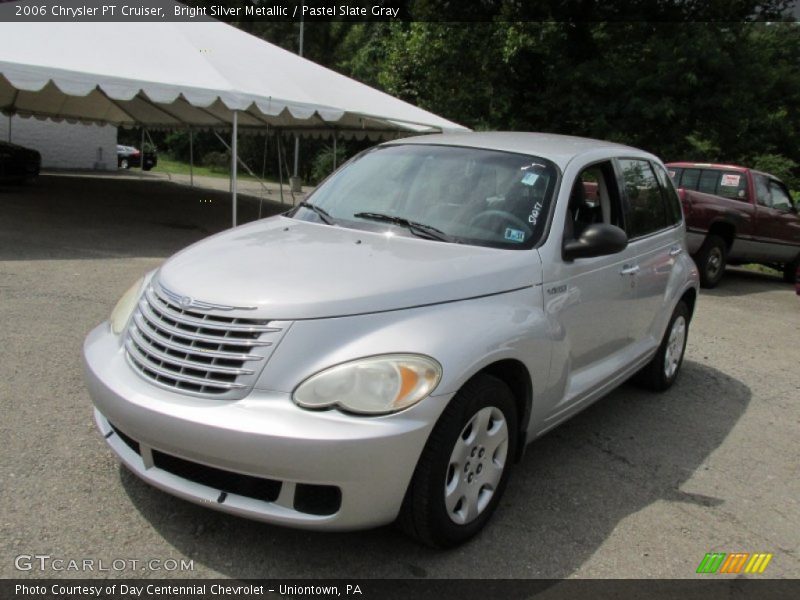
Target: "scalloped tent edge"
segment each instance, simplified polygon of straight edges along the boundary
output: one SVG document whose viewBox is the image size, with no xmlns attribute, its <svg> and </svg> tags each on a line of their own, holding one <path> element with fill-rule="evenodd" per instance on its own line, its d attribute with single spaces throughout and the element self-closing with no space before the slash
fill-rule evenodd
<svg viewBox="0 0 800 600">
<path fill-rule="evenodd" d="M 321 66 L 224 23 L 210 20 L 198 22 L 20 23 L 0 22 L 0 110 L 3 114 L 130 127 L 138 125 L 151 129 L 231 129 L 233 142 L 239 130 L 292 132 L 304 137 L 328 137 L 379 140 L 428 133 L 470 131 L 464 127 Z M 232 142 L 232 182 L 233 220 L 236 224 L 236 145 Z M 113 49 L 131 39 L 137 53 L 127 53 L 122 61 Z"/>
</svg>

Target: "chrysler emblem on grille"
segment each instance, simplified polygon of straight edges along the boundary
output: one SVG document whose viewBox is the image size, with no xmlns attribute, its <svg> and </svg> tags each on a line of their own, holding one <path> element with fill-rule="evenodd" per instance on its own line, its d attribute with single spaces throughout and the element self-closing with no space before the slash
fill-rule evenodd
<svg viewBox="0 0 800 600">
<path fill-rule="evenodd" d="M 165 288 L 159 283 L 157 287 L 158 293 L 166 300 L 183 309 L 190 309 L 205 311 L 217 310 L 222 311 L 245 310 L 255 310 L 257 306 L 235 306 L 218 304 L 197 300 L 190 296 L 185 296 L 171 291 Z"/>
</svg>

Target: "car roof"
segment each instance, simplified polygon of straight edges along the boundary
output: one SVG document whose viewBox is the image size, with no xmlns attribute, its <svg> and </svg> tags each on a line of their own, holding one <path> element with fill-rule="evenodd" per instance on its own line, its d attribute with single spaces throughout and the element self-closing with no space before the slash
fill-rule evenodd
<svg viewBox="0 0 800 600">
<path fill-rule="evenodd" d="M 679 162 L 672 162 L 666 163 L 666 166 L 681 168 L 701 168 L 733 170 L 744 172 L 750 169 L 737 165 L 717 163 L 701 162 L 677 161 Z"/>
<path fill-rule="evenodd" d="M 518 132 L 466 132 L 462 133 L 436 134 L 403 138 L 389 142 L 384 145 L 411 144 L 427 144 L 472 147 L 534 155 L 551 160 L 563 169 L 574 157 L 600 150 L 605 150 L 614 155 L 631 155 L 655 157 L 647 152 L 628 146 L 602 140 L 548 133 Z"/>
<path fill-rule="evenodd" d="M 668 167 L 687 168 L 732 170 L 744 173 L 747 172 L 756 173 L 782 182 L 781 178 L 770 173 L 747 167 L 737 165 L 714 163 L 684 162 L 671 162 L 664 165 Z"/>
<path fill-rule="evenodd" d="M 32 149 L 21 145 L 1 140 L 0 141 L 0 146 L 4 146 L 3 147 L 17 150 L 21 149 L 22 150 L 33 151 Z"/>
</svg>

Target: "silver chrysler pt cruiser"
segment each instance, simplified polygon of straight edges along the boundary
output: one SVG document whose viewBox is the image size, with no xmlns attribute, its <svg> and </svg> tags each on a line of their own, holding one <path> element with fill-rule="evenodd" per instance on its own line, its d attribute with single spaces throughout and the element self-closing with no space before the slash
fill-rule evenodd
<svg viewBox="0 0 800 600">
<path fill-rule="evenodd" d="M 87 385 L 94 403 L 97 426 L 121 461 L 140 478 L 178 497 L 242 516 L 297 528 L 344 530 L 376 526 L 397 520 L 407 532 L 426 543 L 442 547 L 455 545 L 478 533 L 499 503 L 512 466 L 527 444 L 631 378 L 656 392 L 669 388 L 679 373 L 698 288 L 698 272 L 687 252 L 680 202 L 660 159 L 635 148 L 584 138 L 525 133 L 468 133 L 403 139 L 361 153 L 327 179 L 306 201 L 289 212 L 220 233 L 181 251 L 131 287 L 105 322 L 89 333 L 84 346 Z"/>
</svg>

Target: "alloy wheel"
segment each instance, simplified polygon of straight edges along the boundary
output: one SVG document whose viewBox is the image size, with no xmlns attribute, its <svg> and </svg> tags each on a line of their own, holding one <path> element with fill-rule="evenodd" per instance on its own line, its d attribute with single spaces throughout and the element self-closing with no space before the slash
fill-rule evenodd
<svg viewBox="0 0 800 600">
<path fill-rule="evenodd" d="M 723 259 L 722 252 L 719 248 L 715 247 L 710 250 L 707 261 L 706 270 L 709 279 L 715 279 L 719 273 L 722 267 L 722 263 Z"/>
<path fill-rule="evenodd" d="M 686 319 L 680 314 L 674 321 L 671 328 L 666 348 L 664 362 L 664 372 L 668 380 L 674 376 L 680 365 L 684 349 L 686 334 Z"/>
</svg>

